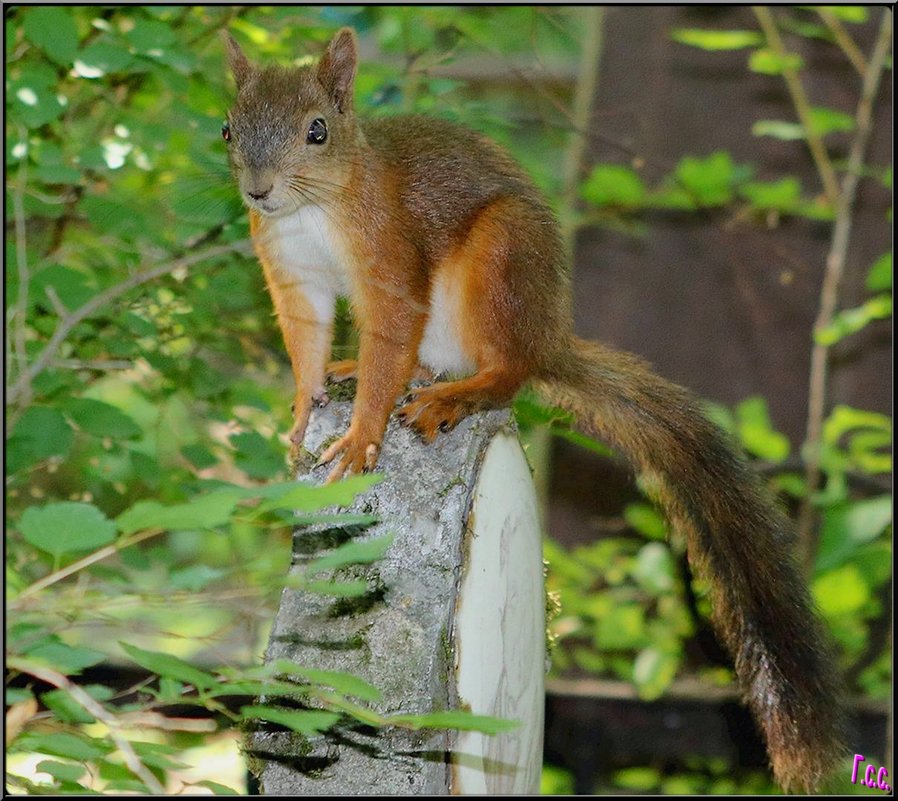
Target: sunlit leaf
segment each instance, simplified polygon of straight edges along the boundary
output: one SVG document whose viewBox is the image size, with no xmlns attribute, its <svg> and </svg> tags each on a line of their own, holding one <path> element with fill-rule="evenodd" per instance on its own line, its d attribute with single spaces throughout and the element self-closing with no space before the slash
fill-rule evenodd
<svg viewBox="0 0 898 801">
<path fill-rule="evenodd" d="M 388 534 L 377 538 L 352 540 L 336 548 L 332 552 L 309 563 L 305 569 L 309 575 L 316 573 L 335 569 L 350 564 L 367 564 L 382 558 L 393 541 L 393 534 Z"/>
<path fill-rule="evenodd" d="M 646 188 L 640 176 L 632 169 L 625 166 L 609 164 L 602 164 L 595 167 L 581 187 L 581 196 L 589 202 L 599 206 L 617 206 L 627 208 L 637 208 L 646 196 Z"/>
<path fill-rule="evenodd" d="M 679 665 L 680 659 L 676 653 L 656 647 L 649 647 L 639 652 L 634 663 L 633 674 L 633 679 L 640 697 L 644 700 L 655 700 L 663 694 L 675 677 Z"/>
<path fill-rule="evenodd" d="M 891 290 L 893 281 L 892 270 L 892 253 L 889 251 L 880 256 L 869 269 L 866 280 L 866 288 L 872 292 L 885 292 Z"/>
<path fill-rule="evenodd" d="M 833 570 L 821 574 L 812 582 L 812 593 L 819 608 L 825 616 L 836 616 L 858 613 L 870 599 L 870 587 L 854 564 L 847 564 Z"/>
<path fill-rule="evenodd" d="M 70 645 L 58 640 L 41 643 L 32 648 L 25 650 L 29 659 L 40 662 L 67 675 L 76 675 L 86 668 L 102 662 L 106 657 L 106 653 L 83 647 Z"/>
<path fill-rule="evenodd" d="M 886 319 L 892 316 L 892 300 L 890 295 L 882 294 L 870 299 L 860 306 L 842 311 L 834 315 L 829 325 L 814 332 L 814 339 L 817 344 L 829 346 L 861 330 L 874 320 Z"/>
<path fill-rule="evenodd" d="M 111 543 L 116 538 L 116 526 L 94 504 L 66 501 L 49 503 L 42 506 L 31 506 L 26 509 L 19 523 L 19 527 L 25 540 L 34 546 L 56 557 L 69 553 L 93 550 Z"/>
<path fill-rule="evenodd" d="M 121 532 L 128 534 L 144 529 L 154 528 L 169 529 L 203 529 L 214 528 L 228 522 L 236 507 L 241 494 L 225 489 L 198 497 L 187 503 L 167 506 L 153 500 L 139 501 L 116 518 L 116 524 Z"/>
<path fill-rule="evenodd" d="M 243 706 L 240 711 L 241 715 L 246 719 L 253 720 L 263 720 L 280 725 L 302 734 L 309 736 L 324 732 L 332 726 L 339 720 L 340 716 L 336 713 L 318 710 L 294 710 L 265 706 Z"/>
<path fill-rule="evenodd" d="M 352 674 L 340 671 L 332 671 L 309 668 L 284 659 L 278 659 L 270 667 L 276 672 L 298 677 L 312 683 L 329 686 L 338 692 L 348 695 L 352 695 L 367 701 L 379 701 L 382 693 L 376 688 Z"/>
<path fill-rule="evenodd" d="M 200 688 L 213 688 L 218 682 L 214 676 L 173 655 L 161 652 L 146 650 L 125 642 L 120 642 L 120 646 L 135 663 L 156 674 Z"/>
<path fill-rule="evenodd" d="M 791 447 L 788 437 L 773 429 L 770 420 L 766 400 L 760 397 L 751 397 L 739 404 L 735 408 L 739 435 L 747 451 L 759 457 L 772 462 L 781 462 L 788 457 Z"/>
<path fill-rule="evenodd" d="M 425 728 L 448 729 L 466 731 L 477 731 L 489 735 L 494 735 L 513 730 L 521 725 L 519 721 L 475 714 L 459 710 L 455 711 L 434 712 L 420 715 L 396 715 L 389 718 L 391 722 L 414 728 Z"/>
<path fill-rule="evenodd" d="M 749 66 L 752 71 L 764 74 L 777 75 L 787 70 L 800 70 L 803 66 L 803 60 L 800 55 L 793 53 L 787 53 L 782 56 L 769 48 L 754 50 L 749 57 Z"/>
<path fill-rule="evenodd" d="M 757 46 L 763 42 L 763 37 L 758 31 L 748 30 L 681 29 L 671 30 L 671 37 L 674 41 L 709 51 L 726 50 L 734 50 Z"/>
</svg>

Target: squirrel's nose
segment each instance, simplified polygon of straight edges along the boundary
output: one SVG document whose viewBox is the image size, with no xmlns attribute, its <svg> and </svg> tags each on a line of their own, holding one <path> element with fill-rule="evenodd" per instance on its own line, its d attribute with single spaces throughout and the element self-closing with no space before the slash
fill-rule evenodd
<svg viewBox="0 0 898 801">
<path fill-rule="evenodd" d="M 270 185 L 267 189 L 260 191 L 247 191 L 247 195 L 254 200 L 259 201 L 265 199 L 270 193 L 272 188 Z"/>
</svg>

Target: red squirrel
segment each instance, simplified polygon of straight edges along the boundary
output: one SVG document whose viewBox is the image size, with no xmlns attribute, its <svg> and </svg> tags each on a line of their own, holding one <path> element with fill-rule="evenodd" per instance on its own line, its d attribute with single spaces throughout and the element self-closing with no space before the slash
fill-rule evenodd
<svg viewBox="0 0 898 801">
<path fill-rule="evenodd" d="M 789 524 L 767 496 L 760 481 L 689 392 L 653 374 L 639 358 L 575 337 L 562 239 L 549 206 L 524 171 L 499 146 L 466 127 L 440 119 L 405 115 L 362 121 L 352 108 L 358 49 L 352 29 L 338 31 L 317 64 L 291 68 L 253 65 L 230 35 L 224 36 L 238 93 L 222 130 L 240 193 L 249 210 L 251 234 L 279 320 L 295 378 L 293 447 L 301 445 L 313 403 L 326 403 L 325 379 L 358 377 L 350 429 L 322 453 L 320 464 L 336 460 L 328 480 L 374 468 L 389 415 L 417 370 L 455 377 L 416 389 L 397 414 L 428 442 L 473 412 L 508 405 L 526 383 L 549 403 L 573 412 L 578 428 L 609 443 L 658 486 L 659 503 L 674 526 L 686 533 L 690 564 L 710 582 L 714 623 L 733 657 L 741 690 L 763 731 L 776 780 L 785 788 L 816 788 L 845 752 L 841 742 L 844 703 L 833 653 L 791 549 Z M 361 337 L 358 362 L 329 362 L 335 298 L 349 295 Z"/>
</svg>

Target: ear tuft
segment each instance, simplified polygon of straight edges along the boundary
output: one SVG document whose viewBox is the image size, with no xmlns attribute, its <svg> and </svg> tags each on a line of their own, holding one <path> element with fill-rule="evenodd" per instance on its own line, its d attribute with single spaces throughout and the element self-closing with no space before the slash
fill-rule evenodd
<svg viewBox="0 0 898 801">
<path fill-rule="evenodd" d="M 333 37 L 319 63 L 317 74 L 319 80 L 329 94 L 336 109 L 342 113 L 351 107 L 353 86 L 357 62 L 357 50 L 355 32 L 350 28 L 344 27 Z"/>
<path fill-rule="evenodd" d="M 239 90 L 254 70 L 252 65 L 237 42 L 228 31 L 222 29 L 221 37 L 226 46 L 228 60 L 230 68 Z"/>
</svg>

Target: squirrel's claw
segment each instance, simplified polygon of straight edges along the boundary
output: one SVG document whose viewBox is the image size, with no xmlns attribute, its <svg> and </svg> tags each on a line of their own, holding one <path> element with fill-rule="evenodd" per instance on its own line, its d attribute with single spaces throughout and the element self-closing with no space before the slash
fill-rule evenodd
<svg viewBox="0 0 898 801">
<path fill-rule="evenodd" d="M 344 477 L 373 470 L 376 464 L 379 453 L 379 446 L 373 442 L 367 442 L 361 437 L 351 431 L 330 445 L 319 458 L 316 467 L 323 465 L 334 460 L 338 455 L 343 454 L 328 476 L 325 483 L 332 483 Z"/>
</svg>

